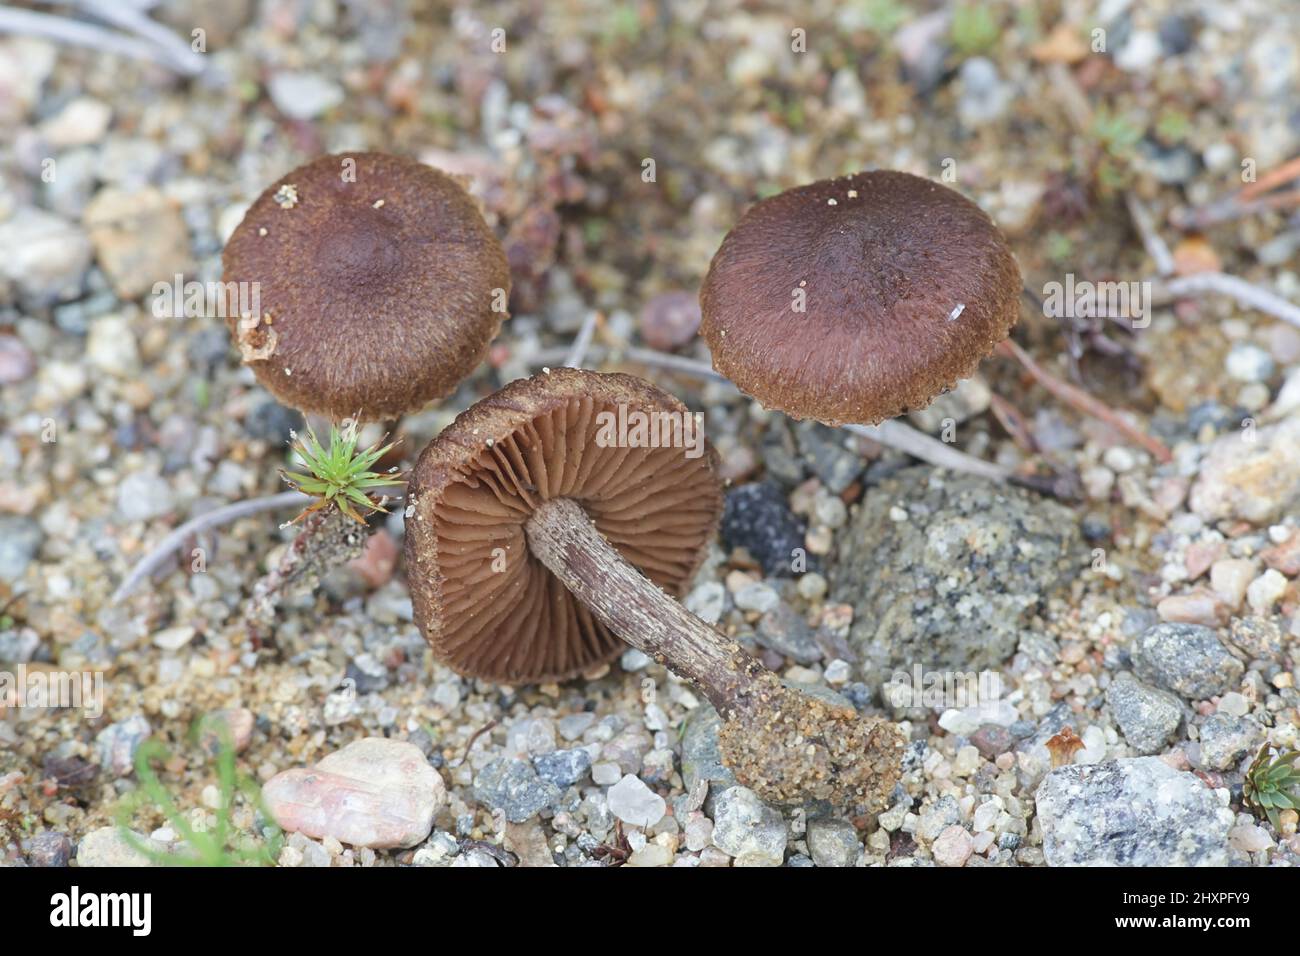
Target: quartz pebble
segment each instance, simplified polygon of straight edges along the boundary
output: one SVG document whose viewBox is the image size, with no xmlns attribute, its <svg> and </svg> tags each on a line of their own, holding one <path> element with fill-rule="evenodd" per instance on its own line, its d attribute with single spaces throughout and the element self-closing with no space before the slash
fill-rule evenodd
<svg viewBox="0 0 1300 956">
<path fill-rule="evenodd" d="M 431 831 L 433 816 L 446 799 L 444 782 L 417 747 L 408 742 L 372 737 L 360 739 L 320 760 L 312 769 L 294 768 L 278 774 L 264 785 L 262 792 L 269 811 L 283 829 L 319 839 L 327 837 L 358 847 L 412 847 L 423 841 Z"/>
<path fill-rule="evenodd" d="M 609 789 L 607 800 L 610 812 L 625 823 L 643 828 L 650 827 L 662 819 L 667 809 L 666 802 L 635 775 L 627 774 L 617 783 Z"/>
<path fill-rule="evenodd" d="M 953 825 L 944 829 L 932 846 L 932 854 L 937 865 L 945 867 L 963 867 L 973 852 L 972 836 L 960 825 Z"/>
</svg>

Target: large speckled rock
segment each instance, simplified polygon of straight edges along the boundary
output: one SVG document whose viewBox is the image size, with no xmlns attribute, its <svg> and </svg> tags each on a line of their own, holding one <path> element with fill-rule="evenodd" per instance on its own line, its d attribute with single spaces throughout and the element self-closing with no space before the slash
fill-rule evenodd
<svg viewBox="0 0 1300 956">
<path fill-rule="evenodd" d="M 1157 757 L 1144 757 L 1087 765 L 1083 764 L 1060 767 L 1047 775 L 1036 792 L 1037 814 L 1043 833 L 1043 852 L 1050 866 L 1224 866 L 1228 861 L 1227 836 L 1235 818 L 1233 812 L 1193 774 L 1177 771 Z"/>
<path fill-rule="evenodd" d="M 884 683 L 896 669 L 910 669 L 916 664 L 935 669 L 978 670 L 995 667 L 1014 652 L 1035 611 L 1082 566 L 1080 539 L 1073 512 L 1058 503 L 1007 484 L 925 468 L 910 468 L 868 493 L 841 539 L 833 580 L 833 597 L 856 607 L 850 642 L 862 658 L 864 677 L 871 683 Z"/>
<path fill-rule="evenodd" d="M 1190 700 L 1201 700 L 1223 693 L 1237 685 L 1244 671 L 1244 665 L 1228 652 L 1213 629 L 1202 625 L 1166 622 L 1149 627 L 1135 639 L 1130 651 L 1136 675 L 1143 680 L 1172 691 Z"/>
<path fill-rule="evenodd" d="M 718 796 L 714 813 L 713 843 L 734 858 L 734 866 L 780 866 L 783 862 L 788 836 L 788 829 L 784 819 L 778 811 L 764 804 L 754 792 L 742 786 L 732 786 Z"/>
<path fill-rule="evenodd" d="M 1200 728 L 1201 764 L 1210 769 L 1224 771 L 1236 765 L 1252 754 L 1258 746 L 1263 730 L 1256 721 L 1248 717 L 1239 717 L 1223 713 L 1208 716 Z"/>
<path fill-rule="evenodd" d="M 1126 671 L 1116 676 L 1106 691 L 1106 702 L 1115 721 L 1119 726 L 1128 744 L 1140 755 L 1149 755 L 1161 751 L 1179 727 L 1183 717 L 1183 704 L 1170 692 L 1146 685 Z"/>
<path fill-rule="evenodd" d="M 268 809 L 281 828 L 319 839 L 330 837 L 354 846 L 380 848 L 415 846 L 428 836 L 436 810 L 446 801 L 445 784 L 418 748 L 409 742 L 378 738 L 363 738 L 322 759 L 313 769 L 297 768 L 278 773 L 261 790 Z"/>
</svg>

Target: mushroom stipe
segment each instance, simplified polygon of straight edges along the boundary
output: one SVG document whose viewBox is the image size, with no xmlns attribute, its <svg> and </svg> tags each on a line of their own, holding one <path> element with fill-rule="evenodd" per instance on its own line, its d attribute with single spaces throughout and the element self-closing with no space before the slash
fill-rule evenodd
<svg viewBox="0 0 1300 956">
<path fill-rule="evenodd" d="M 786 803 L 819 798 L 843 806 L 861 806 L 873 811 L 883 808 L 899 778 L 904 738 L 896 725 L 877 717 L 860 717 L 855 710 L 783 685 L 771 671 L 660 590 L 619 556 L 576 502 L 561 497 L 542 504 L 525 525 L 531 552 L 611 631 L 700 689 L 723 717 L 719 737 L 722 758 L 740 781 L 768 801 Z"/>
<path fill-rule="evenodd" d="M 560 369 L 509 385 L 466 411 L 424 450 L 408 485 L 407 564 L 417 623 L 440 659 L 462 673 L 521 683 L 573 675 L 622 652 L 625 640 L 697 686 L 722 715 L 721 752 L 740 780 L 767 799 L 784 802 L 812 798 L 881 809 L 899 777 L 904 740 L 896 726 L 787 687 L 736 644 L 690 613 L 663 590 L 684 591 L 715 530 L 722 498 L 712 448 L 699 458 L 686 457 L 682 448 L 612 448 L 599 442 L 599 413 L 624 405 L 646 412 L 684 413 L 681 403 L 647 383 L 626 375 Z"/>
</svg>

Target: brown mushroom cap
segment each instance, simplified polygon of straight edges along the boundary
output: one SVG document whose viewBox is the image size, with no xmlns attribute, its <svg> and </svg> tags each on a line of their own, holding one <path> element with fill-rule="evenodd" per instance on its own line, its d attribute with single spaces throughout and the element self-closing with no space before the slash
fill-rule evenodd
<svg viewBox="0 0 1300 956">
<path fill-rule="evenodd" d="M 409 480 L 405 556 L 416 621 L 438 657 L 460 673 L 514 684 L 572 678 L 622 653 L 628 646 L 601 624 L 529 550 L 524 526 L 539 503 L 562 496 L 580 503 L 598 529 L 628 562 L 670 594 L 681 595 L 703 558 L 721 515 L 722 498 L 713 449 L 705 444 L 699 457 L 689 457 L 683 447 L 601 447 L 601 412 L 690 415 L 678 400 L 636 377 L 571 369 L 557 369 L 512 383 L 466 410 L 424 450 Z"/>
<path fill-rule="evenodd" d="M 876 170 L 801 186 L 756 203 L 728 234 L 713 259 L 701 291 L 702 331 L 711 349 L 715 368 L 766 406 L 799 418 L 814 418 L 828 424 L 873 423 L 923 407 L 974 369 L 1015 324 L 1022 285 L 1019 270 L 1000 231 L 977 205 L 951 189 L 911 174 Z M 806 311 L 794 309 L 802 293 Z"/>
<path fill-rule="evenodd" d="M 229 240 L 223 253 L 224 281 L 257 284 L 261 316 L 227 318 L 238 348 L 260 382 L 283 404 L 338 419 L 359 414 L 372 419 L 396 417 L 450 393 L 481 361 L 501 322 L 511 282 L 504 252 L 471 198 L 450 176 L 417 161 L 376 152 L 324 156 L 292 171 L 262 193 Z"/>
</svg>

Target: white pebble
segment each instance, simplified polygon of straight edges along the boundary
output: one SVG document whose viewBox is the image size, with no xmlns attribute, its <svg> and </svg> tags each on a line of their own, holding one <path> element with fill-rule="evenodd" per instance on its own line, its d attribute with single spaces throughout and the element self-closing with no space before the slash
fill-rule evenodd
<svg viewBox="0 0 1300 956">
<path fill-rule="evenodd" d="M 1247 600 L 1252 610 L 1261 615 L 1268 613 L 1285 592 L 1287 587 L 1287 579 L 1275 569 L 1269 569 L 1250 583 L 1247 589 Z"/>
</svg>

